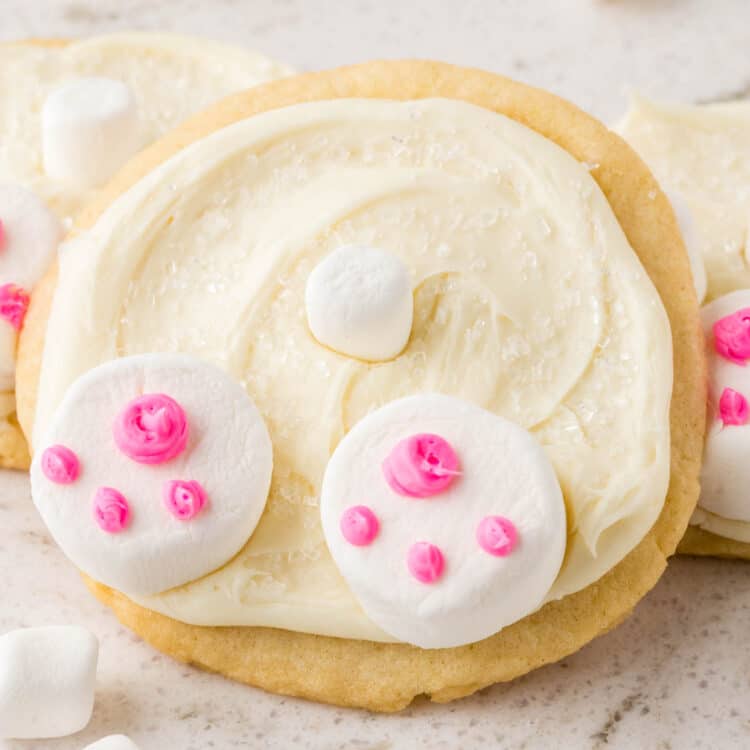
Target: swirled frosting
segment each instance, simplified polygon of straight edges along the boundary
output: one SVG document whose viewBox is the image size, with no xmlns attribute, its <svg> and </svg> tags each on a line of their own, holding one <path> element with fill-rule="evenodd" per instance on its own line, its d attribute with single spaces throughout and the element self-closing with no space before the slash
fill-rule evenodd
<svg viewBox="0 0 750 750">
<path fill-rule="evenodd" d="M 204 39 L 168 34 L 140 33 L 123 33 L 96 37 L 62 46 L 44 46 L 22 43 L 0 44 L 0 182 L 18 182 L 30 187 L 63 217 L 75 214 L 90 197 L 90 192 L 57 183 L 44 173 L 42 151 L 41 110 L 48 95 L 64 83 L 79 77 L 102 76 L 125 82 L 136 98 L 140 128 L 139 139 L 141 146 L 146 146 L 189 116 L 224 96 L 289 73 L 289 69 L 256 53 Z"/>
<path fill-rule="evenodd" d="M 692 236 L 685 238 L 689 245 L 694 243 L 704 262 L 707 279 L 707 301 L 737 289 L 750 287 L 750 251 L 748 247 L 748 229 L 750 225 L 750 102 L 742 101 L 696 106 L 682 106 L 658 104 L 637 96 L 632 99 L 630 108 L 618 130 L 648 164 L 664 189 L 680 198 L 692 216 Z"/>
<path fill-rule="evenodd" d="M 147 351 L 186 351 L 216 363 L 242 382 L 265 418 L 274 445 L 274 472 L 268 506 L 251 540 L 232 562 L 205 578 L 140 603 L 191 623 L 261 625 L 356 638 L 387 639 L 362 613 L 332 561 L 323 538 L 317 501 L 327 461 L 344 434 L 372 409 L 406 395 L 430 391 L 456 396 L 510 419 L 534 434 L 553 464 L 564 494 L 568 519 L 566 560 L 547 598 L 560 598 L 597 580 L 639 542 L 662 510 L 669 477 L 669 409 L 672 381 L 671 331 L 661 301 L 589 171 L 559 147 L 511 119 L 462 102 L 437 99 L 403 103 L 353 99 L 296 105 L 243 120 L 185 148 L 118 198 L 91 228 L 64 246 L 43 357 L 35 431 L 36 443 L 70 383 L 85 370 L 112 358 Z M 312 268 L 332 251 L 346 245 L 374 245 L 398 256 L 410 270 L 414 295 L 414 322 L 406 349 L 390 362 L 367 363 L 326 349 L 310 334 L 305 313 L 305 285 Z"/>
</svg>

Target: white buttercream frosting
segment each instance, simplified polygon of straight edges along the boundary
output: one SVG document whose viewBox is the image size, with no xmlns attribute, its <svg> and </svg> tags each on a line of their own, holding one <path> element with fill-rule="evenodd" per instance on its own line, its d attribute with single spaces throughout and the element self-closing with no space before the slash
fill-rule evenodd
<svg viewBox="0 0 750 750">
<path fill-rule="evenodd" d="M 42 112 L 48 97 L 62 87 L 81 78 L 100 77 L 112 79 L 126 85 L 134 96 L 138 120 L 137 142 L 140 147 L 148 145 L 189 116 L 224 96 L 289 73 L 290 69 L 256 53 L 205 39 L 177 35 L 133 32 L 99 36 L 61 46 L 42 46 L 25 43 L 0 44 L 0 171 L 0 182 L 18 182 L 31 188 L 46 200 L 63 218 L 75 214 L 91 196 L 89 186 L 74 186 L 45 173 L 43 153 Z"/>
<path fill-rule="evenodd" d="M 323 538 L 318 505 L 325 466 L 341 438 L 371 410 L 403 396 L 430 391 L 459 397 L 512 421 L 532 433 L 552 463 L 564 494 L 568 520 L 566 554 L 559 576 L 547 595 L 551 600 L 586 587 L 610 569 L 641 540 L 661 512 L 669 478 L 669 409 L 672 381 L 670 326 L 660 300 L 591 174 L 564 150 L 513 120 L 463 102 L 444 100 L 409 102 L 342 100 L 296 105 L 241 121 L 185 148 L 117 199 L 92 228 L 64 246 L 43 357 L 34 441 L 36 446 L 71 382 L 83 372 L 109 359 L 145 351 L 186 351 L 220 365 L 245 386 L 266 420 L 274 448 L 274 473 L 267 509 L 249 543 L 233 561 L 212 575 L 159 596 L 139 599 L 146 606 L 196 624 L 263 625 L 358 638 L 389 639 L 362 612 L 331 558 Z M 348 244 L 386 248 L 408 267 L 414 292 L 414 322 L 406 349 L 392 361 L 369 364 L 320 346 L 307 325 L 304 297 L 310 271 L 331 252 Z"/>
<path fill-rule="evenodd" d="M 707 301 L 736 289 L 750 287 L 750 259 L 747 248 L 750 223 L 750 102 L 733 102 L 696 106 L 661 105 L 638 96 L 632 99 L 630 108 L 618 130 L 644 159 L 666 191 L 685 206 L 681 214 L 690 213 L 694 230 L 684 236 L 689 250 L 695 247 L 703 258 L 707 280 Z"/>
</svg>

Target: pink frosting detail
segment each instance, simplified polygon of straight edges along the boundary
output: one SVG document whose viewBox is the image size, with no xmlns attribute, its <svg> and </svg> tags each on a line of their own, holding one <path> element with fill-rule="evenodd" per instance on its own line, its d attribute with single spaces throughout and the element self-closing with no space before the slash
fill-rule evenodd
<svg viewBox="0 0 750 750">
<path fill-rule="evenodd" d="M 407 556 L 407 563 L 410 573 L 419 581 L 426 584 L 430 584 L 436 582 L 443 575 L 445 564 L 444 556 L 438 547 L 428 542 L 416 542 L 409 548 Z"/>
<path fill-rule="evenodd" d="M 127 527 L 131 517 L 130 507 L 125 497 L 116 489 L 109 487 L 99 487 L 95 494 L 93 511 L 96 522 L 103 531 L 113 534 L 121 532 Z"/>
<path fill-rule="evenodd" d="M 416 434 L 398 442 L 382 465 L 384 477 L 393 491 L 403 496 L 419 498 L 429 497 L 445 491 L 460 473 L 458 459 L 450 443 L 440 436 L 433 434 Z"/>
<path fill-rule="evenodd" d="M 11 283 L 0 286 L 0 316 L 10 323 L 16 330 L 20 330 L 23 324 L 30 301 L 29 294 L 21 287 Z"/>
<path fill-rule="evenodd" d="M 68 448 L 62 445 L 54 445 L 47 448 L 42 455 L 41 462 L 41 468 L 44 475 L 51 481 L 60 484 L 69 484 L 75 481 L 80 474 L 80 463 L 76 454 Z"/>
<path fill-rule="evenodd" d="M 737 364 L 744 366 L 750 355 L 750 308 L 744 308 L 722 318 L 713 324 L 714 345 L 717 352 L 724 357 Z"/>
<path fill-rule="evenodd" d="M 199 514 L 207 503 L 207 495 L 201 484 L 197 481 L 171 480 L 165 483 L 163 489 L 163 497 L 165 505 L 172 515 L 179 520 L 184 521 L 191 520 Z"/>
<path fill-rule="evenodd" d="M 0 218 L 0 251 L 4 250 L 6 242 L 7 236 L 6 238 L 6 233 L 4 225 Z"/>
<path fill-rule="evenodd" d="M 126 455 L 135 461 L 146 464 L 159 464 L 169 461 L 181 453 L 186 447 L 189 432 L 187 419 L 184 411 L 178 403 L 165 394 L 145 394 L 131 401 L 115 420 L 113 427 L 114 440 L 118 448 Z"/>
<path fill-rule="evenodd" d="M 357 546 L 366 546 L 372 543 L 379 531 L 380 525 L 377 517 L 369 507 L 361 505 L 348 508 L 342 515 L 340 521 L 340 530 L 345 539 L 351 544 Z"/>
<path fill-rule="evenodd" d="M 744 396 L 740 393 L 730 388 L 725 388 L 722 393 L 719 402 L 719 409 L 720 417 L 725 425 L 743 425 L 747 423 L 748 419 L 748 403 Z"/>
<path fill-rule="evenodd" d="M 486 516 L 479 524 L 476 531 L 477 542 L 484 551 L 494 556 L 503 557 L 512 553 L 518 542 L 518 532 L 513 522 L 503 516 Z"/>
</svg>

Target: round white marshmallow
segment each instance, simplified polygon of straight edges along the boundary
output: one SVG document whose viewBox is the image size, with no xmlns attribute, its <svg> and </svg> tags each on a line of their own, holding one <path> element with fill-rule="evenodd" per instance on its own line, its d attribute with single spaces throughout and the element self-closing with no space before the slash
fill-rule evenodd
<svg viewBox="0 0 750 750">
<path fill-rule="evenodd" d="M 65 554 L 86 574 L 107 585 L 134 596 L 152 595 L 204 576 L 230 560 L 250 538 L 261 516 L 269 493 L 273 459 L 271 441 L 262 417 L 242 387 L 221 370 L 194 357 L 174 354 L 147 354 L 112 360 L 84 374 L 69 387 L 31 464 L 32 497 L 49 530 Z M 157 464 L 138 463 L 119 450 L 113 436 L 113 423 L 128 403 L 140 395 L 164 393 L 177 402 L 185 412 L 190 432 L 186 449 L 170 460 Z M 168 511 L 163 500 L 164 484 L 171 480 L 198 481 L 208 497 L 204 509 L 190 520 L 180 520 Z M 101 529 L 93 517 L 93 499 L 99 487 L 113 487 L 125 497 L 132 513 L 126 528 L 114 534 Z M 48 479 L 41 467 L 45 447 L 60 444 L 75 452 L 80 462 L 80 477 L 70 484 L 58 484 Z"/>
<path fill-rule="evenodd" d="M 737 364 L 719 354 L 715 349 L 712 328 L 717 321 L 744 308 L 750 308 L 750 290 L 740 290 L 718 298 L 704 307 L 700 313 L 706 338 L 709 373 L 709 398 L 708 421 L 701 478 L 701 492 L 699 506 L 724 518 L 750 522 L 750 496 L 747 491 L 750 486 L 750 423 L 742 425 L 725 425 L 719 415 L 718 404 L 725 387 L 741 393 L 750 404 L 750 366 Z"/>
<path fill-rule="evenodd" d="M 356 246 L 345 246 L 331 253 L 314 268 L 307 281 L 305 299 L 308 323 L 312 333 L 320 343 L 342 354 L 368 361 L 387 361 L 399 355 L 406 345 L 410 335 L 413 317 L 413 298 L 408 268 L 395 256 L 372 247 Z"/>
<path fill-rule="evenodd" d="M 98 642 L 95 636 L 86 629 L 76 626 L 54 626 L 15 630 L 0 637 L 0 738 L 37 739 L 67 736 L 83 729 L 89 722 L 93 711 L 98 651 Z"/>
<path fill-rule="evenodd" d="M 444 395 L 431 394 L 408 397 L 390 403 L 363 418 L 340 442 L 327 467 L 321 491 L 321 518 L 327 545 L 338 567 L 366 614 L 382 629 L 399 640 L 425 648 L 454 647 L 484 639 L 539 608 L 559 572 L 566 546 L 566 512 L 558 479 L 543 449 L 528 432 L 511 422 L 470 403 Z M 382 464 L 398 442 L 419 432 L 438 434 L 450 443 L 458 458 L 461 475 L 443 492 L 426 498 L 405 497 L 394 492 L 384 478 Z M 484 517 L 498 515 L 511 521 L 519 534 L 516 548 L 505 557 L 489 554 L 477 542 L 477 528 Z M 423 583 L 412 576 L 407 566 L 407 551 L 418 541 L 428 542 L 440 548 L 445 560 L 444 575 L 432 583 Z M 351 506 L 366 505 L 381 524 L 377 536 L 369 545 L 356 546 L 345 539 L 340 526 L 342 515 Z"/>
<path fill-rule="evenodd" d="M 103 738 L 87 746 L 82 750 L 139 750 L 136 744 L 127 736 L 119 734 L 120 735 L 111 735 Z"/>
<path fill-rule="evenodd" d="M 692 273 L 694 285 L 699 304 L 703 302 L 707 291 L 707 276 L 702 253 L 700 248 L 698 234 L 690 207 L 681 195 L 675 191 L 664 191 L 671 202 L 688 255 Z"/>
<path fill-rule="evenodd" d="M 0 187 L 0 221 L 2 225 L 0 245 L 0 285 L 13 283 L 30 292 L 52 263 L 63 233 L 59 220 L 33 192 L 19 185 L 2 183 Z M 8 321 L 0 319 L 0 390 L 12 390 L 15 380 L 15 359 L 17 332 Z"/>
<path fill-rule="evenodd" d="M 51 93 L 45 102 L 42 112 L 42 134 L 44 169 L 52 179 L 86 189 L 103 185 L 132 156 L 139 150 L 139 121 L 135 98 L 126 84 L 114 79 L 94 77 L 73 79 Z"/>
</svg>

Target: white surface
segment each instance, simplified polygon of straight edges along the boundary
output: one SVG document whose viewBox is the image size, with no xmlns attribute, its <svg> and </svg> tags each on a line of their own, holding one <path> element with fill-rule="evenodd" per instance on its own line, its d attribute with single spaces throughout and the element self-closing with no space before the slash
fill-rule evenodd
<svg viewBox="0 0 750 750">
<path fill-rule="evenodd" d="M 91 726 L 77 737 L 60 741 L 0 744 L 2 750 L 76 750 L 108 733 L 125 732 L 144 750 L 184 750 L 305 747 L 350 750 L 489 748 L 743 748 L 750 742 L 747 695 L 750 688 L 750 641 L 746 638 L 750 599 L 750 566 L 739 562 L 679 559 L 626 623 L 572 657 L 505 686 L 498 686 L 447 707 L 420 702 L 399 716 L 381 717 L 267 695 L 172 662 L 117 625 L 111 613 L 90 597 L 77 576 L 53 544 L 32 507 L 25 478 L 7 474 L 0 487 L 0 633 L 24 625 L 78 622 L 94 629 L 102 643 L 98 700 Z M 358 0 L 335 4 L 329 0 L 221 0 L 145 2 L 141 0 L 3 0 L 2 38 L 83 34 L 129 28 L 169 29 L 210 35 L 243 43 L 306 69 L 381 57 L 433 57 L 490 68 L 556 91 L 611 122 L 624 112 L 626 89 L 631 85 L 657 98 L 697 101 L 743 95 L 750 91 L 747 34 L 750 7 L 745 0 L 474 0 Z"/>
</svg>

